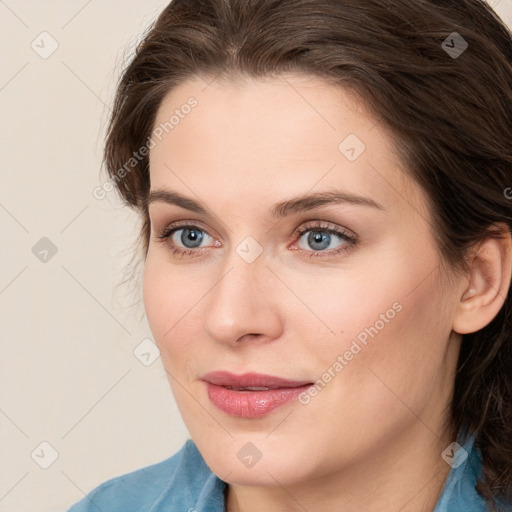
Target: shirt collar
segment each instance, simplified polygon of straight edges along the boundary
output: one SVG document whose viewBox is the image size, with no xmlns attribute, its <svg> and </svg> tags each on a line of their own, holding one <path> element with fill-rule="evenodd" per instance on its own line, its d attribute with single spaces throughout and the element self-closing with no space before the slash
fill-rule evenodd
<svg viewBox="0 0 512 512">
<path fill-rule="evenodd" d="M 433 512 L 486 512 L 488 508 L 485 500 L 475 489 L 476 483 L 482 472 L 482 460 L 480 451 L 475 445 L 476 432 L 470 433 L 468 428 L 464 426 L 460 429 L 456 442 L 451 444 L 442 452 L 441 456 L 452 468 L 444 484 L 441 495 Z"/>
</svg>

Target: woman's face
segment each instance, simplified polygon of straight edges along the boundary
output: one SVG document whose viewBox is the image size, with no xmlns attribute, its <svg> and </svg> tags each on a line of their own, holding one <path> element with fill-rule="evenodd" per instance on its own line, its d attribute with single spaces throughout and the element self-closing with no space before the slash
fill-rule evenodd
<svg viewBox="0 0 512 512">
<path fill-rule="evenodd" d="M 421 439 L 431 444 L 442 435 L 443 413 L 450 399 L 460 338 L 452 332 L 452 319 L 461 289 L 445 279 L 430 229 L 428 210 L 422 190 L 402 172 L 385 129 L 353 94 L 314 78 L 291 74 L 267 80 L 226 83 L 191 80 L 172 90 L 158 111 L 150 156 L 151 192 L 174 192 L 190 200 L 178 206 L 156 194 L 150 203 L 151 235 L 144 273 L 144 300 L 148 319 L 179 408 L 190 434 L 212 471 L 231 483 L 284 486 L 357 467 L 405 440 Z M 256 373 L 317 385 L 301 388 L 299 397 L 269 408 L 276 396 L 290 398 L 294 392 L 225 391 L 207 384 L 202 378 L 217 370 L 236 374 Z M 222 392 L 215 394 L 228 408 L 210 400 L 208 388 Z M 158 239 L 166 228 L 176 229 L 167 239 Z"/>
</svg>

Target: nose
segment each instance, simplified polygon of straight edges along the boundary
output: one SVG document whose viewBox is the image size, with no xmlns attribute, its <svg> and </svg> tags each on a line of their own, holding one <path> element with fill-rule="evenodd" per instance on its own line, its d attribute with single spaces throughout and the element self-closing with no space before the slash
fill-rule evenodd
<svg viewBox="0 0 512 512">
<path fill-rule="evenodd" d="M 220 343 L 236 346 L 243 342 L 248 342 L 261 344 L 277 338 L 281 335 L 283 322 L 280 317 L 281 311 L 280 307 L 276 280 L 273 274 L 267 266 L 268 262 L 263 253 L 255 261 L 248 263 L 233 250 L 231 255 L 226 261 L 205 302 L 205 329 L 210 338 Z"/>
</svg>

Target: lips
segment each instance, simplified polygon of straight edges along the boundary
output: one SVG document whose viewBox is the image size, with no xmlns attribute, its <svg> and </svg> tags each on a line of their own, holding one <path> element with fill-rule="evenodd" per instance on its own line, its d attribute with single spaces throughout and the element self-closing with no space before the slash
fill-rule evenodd
<svg viewBox="0 0 512 512">
<path fill-rule="evenodd" d="M 248 373 L 241 375 L 237 375 L 224 371 L 217 371 L 205 374 L 202 378 L 206 385 L 206 389 L 209 400 L 219 409 L 230 416 L 242 418 L 257 418 L 267 415 L 275 409 L 296 400 L 299 395 L 312 385 L 312 382 L 304 381 L 290 380 L 275 376 L 253 373 Z"/>
<path fill-rule="evenodd" d="M 246 373 L 242 375 L 236 375 L 226 371 L 216 371 L 205 374 L 201 379 L 215 385 L 224 387 L 228 389 L 255 391 L 260 391 L 272 389 L 289 388 L 294 388 L 312 384 L 312 381 L 304 381 L 290 380 L 279 377 L 269 375 L 254 373 Z"/>
</svg>

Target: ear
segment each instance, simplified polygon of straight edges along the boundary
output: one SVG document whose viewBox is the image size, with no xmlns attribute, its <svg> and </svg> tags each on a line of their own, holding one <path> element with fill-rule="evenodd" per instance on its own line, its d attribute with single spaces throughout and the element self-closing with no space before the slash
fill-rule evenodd
<svg viewBox="0 0 512 512">
<path fill-rule="evenodd" d="M 487 238 L 480 243 L 477 250 L 471 257 L 470 271 L 468 275 L 468 281 L 464 283 L 460 299 L 455 311 L 452 328 L 456 333 L 463 334 L 475 332 L 483 328 L 493 320 L 500 310 L 505 302 L 512 278 L 512 245 L 511 234 L 506 224 L 499 223 L 494 225 L 501 234 L 501 239 Z"/>
</svg>

